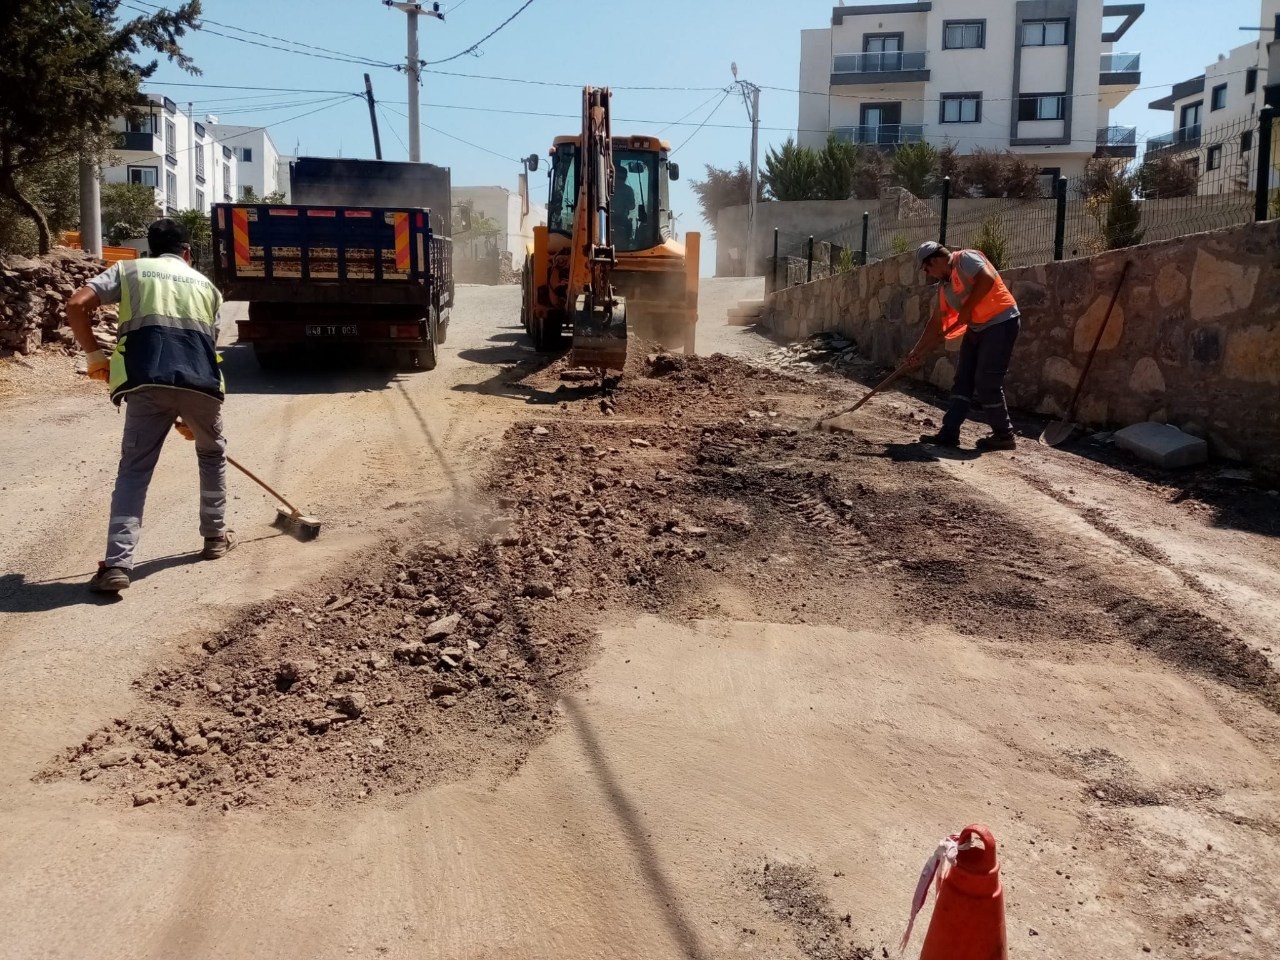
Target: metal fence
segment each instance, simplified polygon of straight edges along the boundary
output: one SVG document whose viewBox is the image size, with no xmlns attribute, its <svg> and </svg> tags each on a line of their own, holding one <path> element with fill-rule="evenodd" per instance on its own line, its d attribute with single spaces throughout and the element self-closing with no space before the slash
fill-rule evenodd
<svg viewBox="0 0 1280 960">
<path fill-rule="evenodd" d="M 954 248 L 967 247 L 998 251 L 999 267 L 1013 267 L 1096 254 L 1108 249 L 1168 239 L 1268 218 L 1278 200 L 1272 163 L 1273 118 L 1269 107 L 1258 116 L 1205 130 L 1198 127 L 1148 141 L 1147 151 L 1134 169 L 1116 169 L 1117 178 L 1109 181 L 1096 174 L 1055 181 L 1045 197 L 1033 199 L 976 198 L 952 195 L 948 178 L 938 196 L 923 200 L 897 188 L 864 215 L 817 236 L 774 230 L 771 289 L 815 279 L 912 250 L 925 240 L 937 240 Z M 1119 181 L 1119 200 L 1109 189 Z"/>
</svg>

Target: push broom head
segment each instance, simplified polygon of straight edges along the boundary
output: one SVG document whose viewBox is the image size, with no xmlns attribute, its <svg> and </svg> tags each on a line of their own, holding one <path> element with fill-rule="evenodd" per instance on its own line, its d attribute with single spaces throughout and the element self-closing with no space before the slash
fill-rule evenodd
<svg viewBox="0 0 1280 960">
<path fill-rule="evenodd" d="M 314 539 L 320 534 L 321 524 L 318 519 L 295 511 L 278 510 L 272 526 L 292 536 L 300 541 L 309 541 Z"/>
</svg>

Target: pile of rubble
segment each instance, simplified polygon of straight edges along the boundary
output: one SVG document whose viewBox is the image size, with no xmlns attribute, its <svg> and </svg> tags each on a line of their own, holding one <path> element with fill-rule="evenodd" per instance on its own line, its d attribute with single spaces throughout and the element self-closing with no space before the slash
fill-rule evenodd
<svg viewBox="0 0 1280 960">
<path fill-rule="evenodd" d="M 818 333 L 808 338 L 771 351 L 763 357 L 752 362 L 775 371 L 793 374 L 838 373 L 850 370 L 856 365 L 866 361 L 859 356 L 856 344 L 844 336 L 834 333 Z"/>
<path fill-rule="evenodd" d="M 46 344 L 73 353 L 78 349 L 66 318 L 66 303 L 78 287 L 106 269 L 103 261 L 73 250 L 59 249 L 50 254 L 36 259 L 17 256 L 0 256 L 0 352 L 12 351 L 28 356 Z M 110 350 L 115 344 L 117 308 L 113 306 L 100 309 L 94 319 L 96 336 L 101 347 Z"/>
</svg>

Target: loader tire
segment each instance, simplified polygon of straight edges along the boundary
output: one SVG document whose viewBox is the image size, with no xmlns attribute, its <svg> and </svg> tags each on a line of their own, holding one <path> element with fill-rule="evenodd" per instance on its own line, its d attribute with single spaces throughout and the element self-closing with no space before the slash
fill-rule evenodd
<svg viewBox="0 0 1280 960">
<path fill-rule="evenodd" d="M 531 317 L 530 333 L 535 351 L 542 353 L 555 353 L 564 350 L 563 337 L 563 325 L 561 317 L 554 313 L 548 313 L 541 318 Z"/>
</svg>

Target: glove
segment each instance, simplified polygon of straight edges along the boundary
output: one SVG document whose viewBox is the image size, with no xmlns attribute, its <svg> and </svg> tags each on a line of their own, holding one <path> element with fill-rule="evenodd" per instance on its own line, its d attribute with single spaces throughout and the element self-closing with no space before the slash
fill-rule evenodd
<svg viewBox="0 0 1280 960">
<path fill-rule="evenodd" d="M 183 421 L 179 419 L 174 424 L 175 430 L 188 441 L 194 441 L 194 434 L 190 427 L 186 425 Z"/>
<path fill-rule="evenodd" d="M 87 354 L 87 374 L 90 379 L 108 382 L 110 365 L 108 357 L 100 348 Z"/>
</svg>

